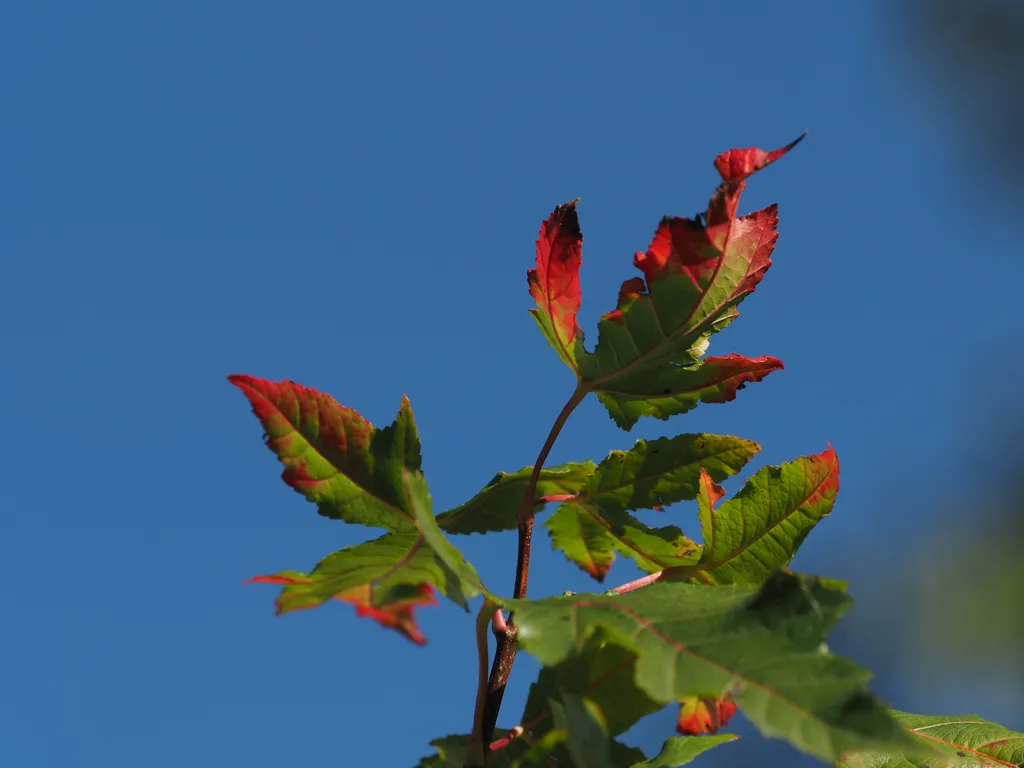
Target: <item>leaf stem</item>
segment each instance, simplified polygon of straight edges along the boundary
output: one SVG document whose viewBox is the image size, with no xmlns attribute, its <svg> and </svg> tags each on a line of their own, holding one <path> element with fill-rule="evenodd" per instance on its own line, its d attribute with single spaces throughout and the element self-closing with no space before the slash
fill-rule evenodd
<svg viewBox="0 0 1024 768">
<path fill-rule="evenodd" d="M 623 595 L 654 583 L 663 579 L 666 573 L 665 570 L 652 573 L 609 590 L 619 595 Z"/>
<path fill-rule="evenodd" d="M 475 768 L 486 766 L 486 750 L 484 746 L 487 742 L 483 737 L 484 712 L 486 707 L 488 674 L 487 670 L 488 652 L 487 629 L 490 613 L 495 619 L 502 614 L 493 603 L 485 600 L 478 614 L 476 622 L 476 633 L 478 657 L 478 684 L 474 714 L 473 730 L 464 757 L 464 768 Z"/>
<path fill-rule="evenodd" d="M 518 547 L 514 591 L 514 599 L 525 599 L 527 590 L 537 486 L 545 462 L 569 416 L 589 392 L 579 383 L 555 420 L 539 453 L 519 507 L 517 511 Z M 504 627 L 500 627 L 496 617 L 492 624 L 496 640 L 496 649 L 488 680 L 482 727 L 482 743 L 487 746 L 492 739 L 505 689 L 514 661 L 517 649 L 514 616 L 511 612 Z"/>
</svg>

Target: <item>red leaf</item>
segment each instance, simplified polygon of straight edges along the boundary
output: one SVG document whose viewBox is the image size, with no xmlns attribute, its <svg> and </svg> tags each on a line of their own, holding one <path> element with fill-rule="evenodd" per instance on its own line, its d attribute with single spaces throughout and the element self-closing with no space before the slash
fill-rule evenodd
<svg viewBox="0 0 1024 768">
<path fill-rule="evenodd" d="M 374 607 L 372 603 L 369 584 L 335 596 L 337 600 L 355 605 L 358 616 L 371 618 L 383 626 L 395 629 L 416 644 L 425 645 L 427 641 L 416 624 L 413 612 L 416 607 L 428 605 L 437 605 L 437 600 L 430 584 L 424 582 L 420 587 L 420 594 L 382 607 Z"/>
<path fill-rule="evenodd" d="M 724 181 L 713 196 L 709 205 L 707 213 L 708 225 L 720 224 L 735 218 L 740 196 L 745 187 L 746 179 L 789 152 L 795 146 L 806 136 L 807 132 L 783 148 L 768 152 L 757 148 L 735 149 L 720 154 L 715 160 L 715 166 Z"/>
<path fill-rule="evenodd" d="M 530 269 L 527 274 L 530 291 L 538 307 L 538 319 L 549 340 L 566 362 L 574 367 L 573 343 L 579 331 L 576 320 L 581 301 L 579 274 L 581 262 L 582 237 L 576 210 L 576 201 L 572 201 L 556 208 L 548 219 L 542 224 L 536 246 L 536 268 Z"/>
<path fill-rule="evenodd" d="M 677 731 L 682 734 L 691 735 L 699 735 L 715 733 L 726 726 L 731 718 L 735 714 L 737 707 L 729 695 L 729 693 L 719 697 L 687 697 L 680 702 L 681 706 L 677 726 Z"/>
<path fill-rule="evenodd" d="M 701 294 L 711 285 L 722 263 L 724 249 L 728 246 L 733 253 L 742 254 L 742 260 L 746 262 L 744 279 L 733 288 L 733 295 L 740 296 L 752 292 L 771 264 L 770 257 L 778 236 L 776 229 L 778 221 L 777 206 L 772 205 L 745 217 L 703 227 L 699 222 L 680 217 L 663 219 L 647 251 L 634 256 L 634 265 L 643 272 L 648 288 L 664 277 L 674 274 L 686 275 Z M 639 294 L 641 286 L 637 277 L 625 282 L 620 291 L 619 312 Z"/>
<path fill-rule="evenodd" d="M 772 372 L 784 368 L 782 361 L 770 356 L 750 358 L 735 354 L 722 356 L 711 356 L 704 359 L 703 365 L 715 371 L 713 382 L 717 388 L 714 393 L 702 397 L 702 401 L 708 403 L 724 403 L 734 399 L 738 390 L 751 382 L 759 382 Z"/>
<path fill-rule="evenodd" d="M 433 589 L 429 583 L 419 584 L 419 594 L 381 606 L 374 606 L 372 599 L 373 588 L 371 584 L 360 585 L 333 595 L 333 599 L 353 605 L 358 616 L 371 618 L 383 626 L 394 629 L 412 641 L 423 646 L 427 641 L 416 624 L 413 612 L 417 606 L 438 605 Z M 301 574 L 289 575 L 283 573 L 255 576 L 243 583 L 260 583 L 290 586 L 314 583 L 313 579 Z M 319 601 L 303 605 L 293 605 L 287 610 L 297 610 L 316 607 Z M 284 612 L 283 604 L 280 597 L 277 602 L 278 614 Z"/>
<path fill-rule="evenodd" d="M 242 391 L 250 402 L 254 413 L 264 426 L 267 445 L 286 466 L 281 478 L 290 486 L 316 501 L 315 492 L 321 487 L 325 487 L 330 476 L 317 478 L 310 475 L 308 464 L 311 454 L 305 450 L 305 444 L 331 466 L 333 474 L 340 470 L 359 478 L 368 472 L 368 451 L 375 428 L 354 410 L 340 405 L 329 395 L 291 381 L 275 382 L 247 375 L 229 375 L 228 380 Z"/>
</svg>

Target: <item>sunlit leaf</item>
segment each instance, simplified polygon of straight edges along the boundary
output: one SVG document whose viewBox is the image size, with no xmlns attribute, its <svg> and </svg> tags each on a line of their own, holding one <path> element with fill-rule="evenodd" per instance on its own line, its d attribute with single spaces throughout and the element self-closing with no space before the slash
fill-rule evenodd
<svg viewBox="0 0 1024 768">
<path fill-rule="evenodd" d="M 331 396 L 289 381 L 273 382 L 245 375 L 233 375 L 228 379 L 245 394 L 266 432 L 266 443 L 285 467 L 282 477 L 287 484 L 316 504 L 321 515 L 354 523 L 381 527 L 396 532 L 415 532 L 416 528 L 403 488 L 403 469 L 420 470 L 420 444 L 409 401 L 404 397 L 396 421 L 387 428 L 377 429 L 353 410 L 339 405 Z"/>
<path fill-rule="evenodd" d="M 823 647 L 825 635 L 851 602 L 837 583 L 777 573 L 759 589 L 737 586 L 712 587 L 679 583 L 658 583 L 624 595 L 578 595 L 534 601 L 506 601 L 505 607 L 515 611 L 520 645 L 547 666 L 559 664 L 584 647 L 592 633 L 601 628 L 611 640 L 637 656 L 635 679 L 637 687 L 657 703 L 680 702 L 691 696 L 721 696 L 730 692 L 737 704 L 765 735 L 785 738 L 802 750 L 832 761 L 849 749 L 908 745 L 910 739 L 867 688 L 868 672 L 850 660 L 830 654 Z"/>
<path fill-rule="evenodd" d="M 536 245 L 536 266 L 528 271 L 528 285 L 537 306 L 531 313 L 542 332 L 564 362 L 575 370 L 577 349 L 582 345 L 582 337 L 577 322 L 577 315 L 581 301 L 579 274 L 581 263 L 582 236 L 576 210 L 576 200 L 558 207 L 542 225 Z"/>
<path fill-rule="evenodd" d="M 706 583 L 758 585 L 776 569 L 788 564 L 811 529 L 832 510 L 839 487 L 839 462 L 832 447 L 820 454 L 765 468 L 756 473 L 734 497 L 716 508 L 714 504 L 722 491 L 714 485 L 714 478 L 704 472 L 697 504 L 705 544 L 697 564 L 679 569 L 675 577 L 687 575 Z"/>
<path fill-rule="evenodd" d="M 661 507 L 696 497 L 702 470 L 719 481 L 740 471 L 760 448 L 756 443 L 734 437 L 710 435 L 680 435 L 651 441 L 638 441 L 630 451 L 615 451 L 605 458 L 574 497 L 565 501 L 546 523 L 555 547 L 564 551 L 568 558 L 598 580 L 603 579 L 618 552 L 632 558 L 641 569 L 651 572 L 695 562 L 701 550 L 675 526 L 653 528 L 637 520 L 629 511 Z"/>
<path fill-rule="evenodd" d="M 526 467 L 514 473 L 498 473 L 484 488 L 468 501 L 437 516 L 438 524 L 446 533 L 459 534 L 482 533 L 516 529 L 516 514 L 534 467 Z M 542 469 L 535 492 L 538 498 L 542 497 L 576 493 L 595 469 L 593 462 L 578 462 Z M 541 502 L 535 506 L 535 512 L 543 506 Z"/>
<path fill-rule="evenodd" d="M 692 219 L 669 216 L 662 221 L 647 252 L 635 254 L 634 264 L 643 275 L 623 282 L 616 310 L 606 313 L 598 323 L 598 342 L 593 352 L 586 352 L 577 319 L 580 302 L 579 276 L 582 238 L 574 202 L 559 207 L 543 225 L 538 243 L 536 267 L 528 272 L 530 289 L 538 308 L 531 311 L 549 342 L 577 375 L 582 391 L 596 393 L 620 427 L 630 429 L 642 415 L 664 419 L 690 410 L 700 402 L 727 402 L 747 383 L 759 381 L 783 364 L 772 357 L 747 358 L 734 354 L 704 359 L 710 336 L 726 327 L 738 314 L 737 305 L 754 290 L 768 268 L 777 235 L 778 218 L 775 205 L 737 219 L 738 202 L 748 177 L 788 152 L 796 143 L 770 153 L 757 149 L 730 150 L 715 159 L 722 180 L 703 215 Z"/>
</svg>

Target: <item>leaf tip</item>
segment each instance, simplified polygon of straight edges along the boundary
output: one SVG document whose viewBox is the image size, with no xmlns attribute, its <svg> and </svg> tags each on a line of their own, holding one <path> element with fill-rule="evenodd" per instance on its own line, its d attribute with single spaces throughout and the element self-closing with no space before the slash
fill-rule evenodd
<svg viewBox="0 0 1024 768">
<path fill-rule="evenodd" d="M 739 149 L 732 149 L 722 153 L 716 157 L 714 163 L 723 180 L 728 183 L 735 183 L 740 182 L 774 162 L 786 154 L 799 144 L 808 135 L 806 129 L 803 134 L 785 146 L 769 152 L 754 147 Z"/>
<path fill-rule="evenodd" d="M 737 706 L 728 694 L 718 697 L 703 697 L 693 696 L 685 698 L 681 702 L 680 713 L 677 722 L 677 731 L 681 734 L 695 736 L 715 733 L 726 726 L 737 710 Z"/>
</svg>

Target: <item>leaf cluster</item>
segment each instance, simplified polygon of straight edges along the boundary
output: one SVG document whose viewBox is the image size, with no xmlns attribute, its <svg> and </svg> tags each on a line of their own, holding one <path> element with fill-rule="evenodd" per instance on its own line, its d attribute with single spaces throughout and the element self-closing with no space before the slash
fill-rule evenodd
<svg viewBox="0 0 1024 768">
<path fill-rule="evenodd" d="M 787 153 L 797 142 L 776 151 L 730 150 L 714 161 L 722 180 L 700 216 L 663 218 L 647 250 L 633 258 L 640 275 L 623 282 L 617 306 L 599 319 L 597 345 L 589 352 L 578 324 L 583 238 L 574 201 L 558 207 L 542 225 L 527 283 L 535 304 L 531 315 L 577 383 L 534 465 L 498 475 L 468 501 L 435 515 L 421 465 L 421 446 L 410 404 L 404 397 L 393 423 L 381 429 L 312 387 L 239 375 L 229 377 L 248 399 L 283 470 L 282 479 L 330 519 L 382 529 L 380 536 L 332 553 L 307 572 L 286 570 L 251 580 L 279 585 L 278 614 L 339 601 L 418 644 L 426 643 L 414 616 L 442 595 L 468 612 L 472 600 L 482 598 L 476 623 L 480 679 L 471 733 L 438 739 L 420 766 L 564 766 L 653 768 L 686 764 L 700 753 L 736 738 L 719 732 L 738 709 L 767 736 L 785 739 L 798 749 L 844 766 L 1022 765 L 1023 738 L 975 718 L 931 718 L 894 713 L 868 689 L 868 670 L 829 651 L 825 638 L 852 602 L 841 583 L 786 570 L 810 531 L 832 511 L 839 488 L 839 460 L 833 448 L 755 471 L 728 501 L 719 483 L 744 471 L 761 446 L 736 436 L 691 433 L 636 442 L 626 450 L 612 450 L 604 459 L 544 467 L 546 456 L 572 410 L 593 393 L 623 431 L 647 416 L 665 420 L 706 403 L 728 402 L 745 386 L 783 368 L 773 357 L 706 356 L 712 337 L 738 318 L 738 306 L 765 277 L 778 235 L 776 206 L 739 216 L 739 200 L 749 177 Z M 645 576 L 611 589 L 528 600 L 525 589 L 534 519 L 551 508 L 544 522 L 552 547 L 602 585 L 618 558 L 628 558 Z M 488 589 L 448 536 L 519 530 L 516 593 L 508 598 Z M 543 666 L 514 728 L 494 727 L 502 692 L 517 647 L 534 656 Z M 667 737 L 658 755 L 649 756 L 618 739 L 639 720 L 668 706 L 678 706 L 678 735 Z M 697 530 L 686 533 L 673 504 L 695 502 Z M 493 670 L 488 677 L 488 622 L 497 640 Z"/>
</svg>

